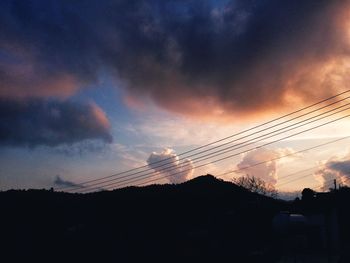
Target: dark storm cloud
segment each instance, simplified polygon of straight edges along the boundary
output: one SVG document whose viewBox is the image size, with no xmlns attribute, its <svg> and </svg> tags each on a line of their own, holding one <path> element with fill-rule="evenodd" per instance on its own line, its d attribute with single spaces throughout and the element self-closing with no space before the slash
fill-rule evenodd
<svg viewBox="0 0 350 263">
<path fill-rule="evenodd" d="M 36 99 L 34 100 L 18 101 L 0 100 L 0 145 L 5 146 L 27 146 L 31 147 L 40 145 L 53 146 L 64 144 L 71 144 L 89 139 L 99 139 L 109 143 L 112 139 L 110 132 L 110 124 L 103 111 L 96 105 L 92 103 L 81 103 L 66 101 L 49 101 Z"/>
<path fill-rule="evenodd" d="M 122 0 L 87 1 L 27 1 L 3 0 L 0 4 L 0 97 L 69 96 L 86 84 L 95 82 L 100 71 L 107 71 L 123 82 L 132 96 L 149 96 L 160 106 L 172 111 L 195 115 L 230 115 L 234 113 L 249 113 L 283 106 L 288 103 L 304 101 L 332 93 L 343 86 L 349 72 L 339 69 L 347 56 L 349 38 L 346 26 L 350 1 L 308 0 L 259 0 L 206 1 L 198 0 L 156 0 L 144 1 Z"/>
</svg>

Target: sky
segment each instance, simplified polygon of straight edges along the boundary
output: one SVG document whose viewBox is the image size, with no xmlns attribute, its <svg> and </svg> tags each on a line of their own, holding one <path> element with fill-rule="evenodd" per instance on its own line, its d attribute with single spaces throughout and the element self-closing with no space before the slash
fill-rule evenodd
<svg viewBox="0 0 350 263">
<path fill-rule="evenodd" d="M 219 162 L 211 158 L 206 166 L 198 167 L 194 156 L 183 158 L 179 154 L 239 132 L 347 90 L 350 76 L 350 1 L 344 0 L 284 0 L 157 0 L 141 1 L 126 0 L 76 1 L 54 0 L 37 1 L 2 0 L 0 4 L 0 189 L 66 187 L 143 166 L 162 178 L 157 183 L 179 183 L 200 175 L 210 173 L 226 180 L 245 175 L 257 176 L 285 192 L 310 187 L 326 190 L 334 177 L 342 184 L 348 184 L 350 157 L 349 140 L 344 139 L 306 152 L 299 151 L 349 135 L 350 121 L 345 118 L 325 126 L 270 144 L 276 138 L 265 138 L 258 143 L 230 152 L 236 155 Z M 346 115 L 350 111 L 344 111 L 295 130 L 281 134 L 280 138 Z M 175 176 L 153 163 L 168 159 Z M 245 167 L 269 160 L 264 164 L 246 169 Z"/>
</svg>

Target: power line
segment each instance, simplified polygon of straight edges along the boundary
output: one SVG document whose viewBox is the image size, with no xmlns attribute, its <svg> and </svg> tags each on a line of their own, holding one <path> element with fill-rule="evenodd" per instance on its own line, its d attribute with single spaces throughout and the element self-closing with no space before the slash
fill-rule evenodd
<svg viewBox="0 0 350 263">
<path fill-rule="evenodd" d="M 346 115 L 346 116 L 341 117 L 313 127 L 281 138 L 264 144 L 254 148 L 252 148 L 243 152 L 238 153 L 227 156 L 221 158 L 208 163 L 202 164 L 188 170 L 181 171 L 181 173 L 192 170 L 193 169 L 202 167 L 207 165 L 210 164 L 218 162 L 231 158 L 240 154 L 248 152 L 252 150 L 258 149 L 265 146 L 287 139 L 306 132 L 315 129 L 322 127 L 328 124 L 333 123 L 342 119 L 349 117 L 350 115 Z M 178 173 L 168 174 L 170 175 L 165 175 L 159 178 L 157 178 L 140 183 L 142 184 L 138 184 L 135 186 L 143 185 L 151 182 L 158 181 L 158 180 L 179 174 L 179 171 Z M 294 154 L 309 150 L 338 141 L 342 140 L 349 137 L 343 137 L 343 138 L 327 143 L 323 144 L 300 151 L 293 153 Z M 99 186 L 98 188 L 99 190 L 102 186 L 105 190 L 106 188 L 107 187 L 120 187 L 119 183 L 111 183 Z M 220 175 L 219 177 L 225 174 L 231 173 L 234 171 L 231 171 Z M 91 189 L 87 191 L 90 191 L 97 188 L 91 188 Z M 278 157 L 280 158 L 276 158 L 274 159 L 279 159 L 283 157 Z M 127 182 L 130 183 L 134 183 L 131 181 Z M 289 156 L 293 154 L 290 154 L 286 156 Z M 245 167 L 246 170 L 249 167 Z M 139 179 L 135 181 L 140 181 L 140 179 Z M 261 163 L 265 163 L 267 162 L 263 162 Z M 143 180 L 147 178 L 142 179 Z M 254 164 L 257 165 L 259 164 Z M 88 189 L 83 189 L 86 190 Z"/>
<path fill-rule="evenodd" d="M 187 154 L 204 148 L 218 143 L 234 137 L 248 132 L 259 128 L 274 122 L 295 114 L 318 105 L 347 93 L 350 92 L 350 90 L 346 90 L 346 91 L 339 93 L 335 95 L 322 100 L 316 103 L 312 104 L 308 106 L 292 112 L 274 119 L 253 127 L 242 131 L 232 135 L 228 136 L 216 141 L 200 146 L 188 151 L 182 152 L 176 156 L 183 156 Z M 82 182 L 79 184 L 82 185 L 99 181 L 121 175 L 125 174 L 145 168 L 149 168 L 149 165 L 153 165 L 159 163 L 171 160 L 172 156 L 155 162 L 125 171 L 114 174 L 100 178 L 95 179 Z M 61 187 L 55 189 L 60 190 L 69 189 L 73 190 L 72 187 L 65 187 Z M 75 190 L 80 187 L 73 187 Z M 340 101 L 332 103 L 332 105 L 339 102 Z M 342 101 L 348 98 L 348 97 L 341 100 Z"/>
<path fill-rule="evenodd" d="M 212 150 L 220 148 L 233 142 L 236 142 L 240 140 L 270 129 L 292 121 L 299 118 L 304 117 L 312 113 L 320 110 L 345 100 L 345 99 L 350 98 L 350 96 L 343 99 L 317 109 L 307 113 L 293 118 L 289 120 L 283 122 L 258 131 L 239 138 L 211 148 L 211 149 L 203 151 L 187 156 L 185 157 L 187 158 L 198 155 L 198 157 L 191 159 L 192 162 L 198 160 L 203 161 L 232 151 L 266 139 L 268 139 L 263 137 L 283 130 L 312 119 L 326 114 L 349 105 L 350 103 L 348 103 L 330 110 L 303 120 L 281 128 L 273 131 L 248 140 L 249 141 L 248 142 L 254 139 L 264 138 L 263 139 L 244 145 L 247 141 L 243 142 L 218 150 L 214 152 L 211 152 Z M 161 171 L 167 171 L 175 170 L 171 167 L 172 163 L 167 163 L 157 166 L 153 167 L 153 166 L 145 171 L 135 173 L 117 178 L 122 179 L 126 177 L 130 177 L 136 175 L 140 173 L 147 172 L 147 170 L 152 170 L 152 172 L 141 175 L 143 176 L 153 174 L 155 169 L 160 167 L 167 166 L 161 169 Z M 318 119 L 310 122 L 299 126 L 300 127 L 292 128 L 295 129 L 319 120 L 323 118 Z M 343 111 L 339 111 L 324 117 L 328 117 Z M 236 146 L 243 144 L 243 146 L 237 147 Z M 207 153 L 204 155 L 200 155 L 202 153 Z M 349 107 L 344 110 L 350 109 Z M 182 158 L 177 161 L 183 160 Z M 207 156 L 209 158 L 203 158 Z M 279 133 L 280 134 L 286 131 Z M 233 147 L 237 148 L 232 149 Z M 289 129 L 289 131 L 293 129 Z M 269 136 L 269 138 L 273 136 Z"/>
<path fill-rule="evenodd" d="M 283 131 L 281 132 L 261 139 L 256 141 L 246 143 L 245 145 L 229 150 L 225 151 L 221 151 L 218 153 L 206 158 L 202 158 L 200 161 L 208 160 L 208 159 L 225 154 L 237 149 L 250 145 L 257 142 L 262 141 L 275 136 L 287 132 Z M 97 185 L 109 182 L 121 183 L 128 182 L 135 182 L 135 178 L 136 179 L 148 176 L 149 175 L 156 174 L 158 173 L 154 171 L 153 171 L 152 172 L 126 179 L 115 182 L 115 181 L 119 179 L 113 179 L 99 183 L 96 183 L 88 186 L 87 188 L 91 188 L 91 186 L 96 185 Z M 167 170 L 159 171 L 157 172 L 167 172 L 168 173 L 174 170 L 185 167 L 187 165 L 183 165 L 179 167 L 172 167 L 172 168 Z M 314 120 L 304 124 L 298 126 L 288 130 L 287 131 L 290 131 L 294 129 L 299 128 L 306 125 L 319 120 L 323 118 L 319 118 L 319 119 Z M 340 111 L 337 112 L 332 114 L 327 115 L 326 117 L 328 117 L 337 113 L 342 112 Z M 84 191 L 84 190 L 85 189 L 81 190 Z M 319 114 L 322 115 L 324 114 Z"/>
<path fill-rule="evenodd" d="M 245 142 L 225 148 L 218 151 L 195 158 L 191 161 L 200 160 L 196 162 L 204 161 L 214 157 L 222 155 L 232 151 L 267 139 L 278 135 L 301 127 L 328 117 L 337 114 L 346 110 L 350 109 L 350 107 L 344 109 L 317 119 L 313 120 L 312 119 L 326 114 L 327 113 L 331 112 L 344 107 L 350 104 L 350 103 L 346 104 L 317 115 L 304 120 L 285 127 L 279 129 L 263 135 L 253 138 L 254 139 L 262 138 L 260 140 L 254 141 L 248 140 L 248 143 L 244 144 Z M 169 172 L 173 170 L 179 169 L 179 167 L 166 167 L 161 170 L 156 172 L 154 171 L 131 178 L 124 180 L 119 180 L 122 179 L 121 177 L 104 181 L 88 185 L 88 186 L 80 190 L 83 191 L 93 186 L 102 184 L 118 180 L 120 181 L 114 183 L 123 183 L 129 181 L 129 180 L 134 181 L 139 178 L 154 174 L 158 172 Z M 293 128 L 283 131 L 285 129 L 296 125 L 304 122 L 310 120 L 312 120 L 308 122 Z M 266 136 L 277 132 L 278 131 L 282 131 L 278 133 L 267 137 Z M 231 149 L 236 146 L 241 145 L 242 146 Z M 128 175 L 123 177 L 129 177 L 133 175 Z M 181 165 L 180 169 L 181 168 L 187 165 Z M 202 158 L 206 156 L 208 158 Z"/>
<path fill-rule="evenodd" d="M 278 188 L 283 185 L 287 185 L 291 183 L 308 177 L 315 174 L 316 173 L 308 173 L 310 174 L 303 175 L 295 178 L 286 182 L 281 183 L 277 183 L 274 187 L 278 187 Z M 323 183 L 324 184 L 314 189 L 320 189 L 324 188 L 328 185 L 327 189 L 328 188 L 330 188 L 334 185 L 334 181 L 337 178 L 331 179 Z M 320 166 L 315 166 L 310 168 L 301 170 L 287 175 L 282 177 L 277 178 L 279 179 L 286 178 L 305 171 L 317 168 Z M 347 176 L 346 178 L 342 180 L 346 181 L 350 179 L 349 177 L 348 177 Z"/>
<path fill-rule="evenodd" d="M 310 173 L 305 175 L 299 176 L 291 180 L 281 183 L 278 182 L 277 184 L 273 185 L 274 188 L 278 188 L 282 185 L 286 185 L 292 182 L 294 182 L 307 177 L 314 174 L 315 173 Z M 301 170 L 282 176 L 278 177 L 278 181 L 281 181 L 279 180 L 284 179 L 293 176 L 297 174 L 303 173 L 303 172 L 311 170 L 316 168 L 320 166 L 315 166 L 313 167 Z"/>
<path fill-rule="evenodd" d="M 221 177 L 228 174 L 235 173 L 260 165 L 265 164 L 272 161 L 280 160 L 280 159 L 288 157 L 311 150 L 331 144 L 344 140 L 349 139 L 350 137 L 350 136 L 346 136 L 339 139 L 332 140 L 328 142 L 316 145 L 315 146 L 304 149 L 294 152 L 284 155 L 270 159 L 264 161 L 258 162 L 254 164 L 243 167 L 233 170 L 223 173 L 217 176 L 217 177 Z M 307 169 L 304 170 L 306 170 L 313 169 L 311 168 Z"/>
<path fill-rule="evenodd" d="M 199 155 L 198 157 L 191 159 L 192 162 L 199 160 L 201 161 L 210 159 L 210 158 L 218 156 L 249 145 L 258 142 L 274 136 L 270 136 L 264 139 L 265 136 L 273 134 L 279 131 L 283 131 L 278 134 L 281 134 L 285 132 L 282 130 L 289 128 L 307 121 L 312 119 L 326 114 L 349 105 L 350 103 L 348 103 L 330 110 L 303 120 L 270 132 L 237 144 L 235 144 L 225 148 L 211 152 L 212 150 L 220 148 L 233 142 L 236 142 L 240 140 L 251 136 L 261 132 L 281 125 L 285 123 L 291 122 L 291 121 L 308 115 L 312 113 L 320 110 L 330 106 L 334 104 L 344 100 L 350 97 L 348 97 L 341 100 L 322 107 L 307 113 L 293 118 L 289 120 L 283 122 L 253 133 L 225 143 L 207 150 L 187 156 L 187 158 L 194 156 Z M 141 175 L 143 176 L 153 174 L 155 169 L 159 167 L 168 166 L 161 169 L 161 171 L 167 171 L 175 170 L 171 167 L 172 163 L 166 163 L 161 165 L 150 168 L 142 172 L 147 172 L 147 170 L 152 170 L 152 172 Z M 126 177 L 130 177 L 137 174 L 142 173 L 140 172 L 117 178 L 122 179 Z M 292 128 L 295 129 L 306 125 L 319 120 L 323 118 L 318 119 L 310 122 L 299 126 L 299 127 Z M 349 107 L 341 111 L 336 112 L 325 117 L 331 116 L 343 111 L 350 109 Z M 244 143 L 248 142 L 255 139 L 260 139 L 258 138 L 263 138 L 263 139 L 249 143 L 244 145 Z M 205 155 L 200 155 L 200 153 L 206 153 Z M 236 147 L 236 146 L 242 145 L 240 147 Z M 203 158 L 207 156 L 209 158 Z M 293 130 L 290 129 L 286 131 Z M 237 148 L 232 149 L 233 147 Z"/>
<path fill-rule="evenodd" d="M 322 185 L 315 189 L 319 189 L 324 191 L 324 189 L 328 189 L 331 188 L 332 184 L 333 186 L 334 179 L 330 179 L 330 180 L 324 182 L 323 185 Z"/>
<path fill-rule="evenodd" d="M 295 175 L 303 172 L 315 169 L 320 166 L 317 166 L 319 165 L 315 166 L 305 169 L 301 170 L 298 171 L 284 176 L 278 177 L 278 180 L 284 179 Z"/>
<path fill-rule="evenodd" d="M 350 107 L 347 108 L 342 110 L 318 119 L 309 122 L 299 126 L 292 129 L 289 129 L 285 131 L 282 130 L 288 128 L 289 128 L 297 124 L 299 124 L 311 119 L 321 116 L 334 110 L 333 108 L 332 110 L 318 115 L 307 119 L 279 129 L 273 131 L 263 135 L 254 138 L 249 140 L 248 141 L 249 143 L 240 147 L 239 148 L 241 148 L 257 142 L 262 141 L 280 134 L 296 129 L 309 124 L 313 122 L 315 122 L 327 117 L 334 115 L 346 110 L 350 109 Z M 232 149 L 232 147 L 243 144 L 241 143 L 219 150 L 221 151 L 216 151 L 212 153 L 199 157 L 192 159 L 192 161 L 196 160 L 200 158 L 209 156 L 209 158 L 205 158 L 200 161 L 204 160 L 229 152 L 238 148 L 236 148 Z M 264 138 L 266 135 L 270 135 L 278 131 L 282 131 L 272 136 L 267 136 L 269 137 Z M 250 140 L 257 139 L 259 138 L 263 138 L 257 141 L 249 142 Z M 341 108 L 342 106 L 341 106 L 335 109 L 337 109 Z M 344 105 L 345 106 L 350 104 L 349 102 L 348 104 Z M 215 154 L 220 153 L 217 155 Z M 227 150 L 229 151 L 224 151 Z M 216 155 L 211 155 L 214 154 Z"/>
<path fill-rule="evenodd" d="M 350 138 L 350 136 L 349 136 L 334 140 L 314 146 L 309 148 L 303 149 L 299 151 L 288 154 L 274 158 L 260 162 L 240 168 L 227 172 L 221 174 L 215 177 L 221 177 L 228 174 L 232 173 L 236 173 L 243 170 L 258 166 L 269 162 L 278 160 L 304 152 L 328 145 L 337 142 L 348 139 Z M 279 177 L 279 180 L 282 179 L 290 177 L 299 173 L 300 173 L 313 169 L 317 168 L 319 166 L 315 166 L 310 168 L 309 168 L 298 171 L 284 176 Z M 313 174 L 314 173 L 309 173 L 309 174 L 301 176 L 296 179 L 291 180 L 276 185 L 278 185 L 279 188 L 281 185 L 285 185 L 295 181 L 297 181 Z"/>
<path fill-rule="evenodd" d="M 313 175 L 313 173 L 309 173 L 309 174 L 304 175 L 300 177 L 297 177 L 293 179 L 286 182 L 281 183 L 276 185 L 277 188 L 278 186 L 278 188 L 282 186 L 290 184 L 292 182 L 299 181 L 297 180 L 303 179 L 312 175 Z"/>
<path fill-rule="evenodd" d="M 296 133 L 292 135 L 281 138 L 272 142 L 266 143 L 262 145 L 245 151 L 231 155 L 221 158 L 211 162 L 196 166 L 193 168 L 178 172 L 168 175 L 163 176 L 163 178 L 176 175 L 177 174 L 192 170 L 193 169 L 202 167 L 212 163 L 215 163 L 238 155 L 244 153 L 251 151 L 276 142 L 281 141 L 283 140 L 294 136 L 305 132 L 328 124 L 339 120 L 349 116 L 348 114 L 347 116 L 339 118 L 335 120 L 330 121 L 306 130 Z M 147 179 L 145 178 L 141 179 L 135 178 L 130 179 L 127 183 L 133 183 L 142 180 Z M 113 182 L 115 183 L 108 184 L 104 184 L 102 187 L 119 184 L 118 185 L 119 187 L 121 182 Z M 156 179 L 155 179 L 142 183 L 146 183 L 159 180 L 160 178 Z M 157 175 L 156 171 L 155 173 L 154 171 L 154 176 L 149 177 L 153 177 Z M 85 190 L 87 189 L 82 189 Z"/>
<path fill-rule="evenodd" d="M 313 173 L 309 173 L 305 175 L 299 176 L 291 180 L 289 180 L 285 182 L 279 183 L 279 182 L 273 187 L 278 188 L 283 185 L 283 186 L 286 185 L 290 184 L 292 182 L 298 181 L 307 177 L 315 174 L 314 171 Z M 300 170 L 296 172 L 291 173 L 283 176 L 278 177 L 278 181 L 280 181 L 282 179 L 288 178 L 297 174 L 303 173 L 303 172 L 316 169 L 317 168 L 321 166 L 317 165 L 309 168 Z M 335 179 L 332 179 L 327 182 L 331 182 L 333 186 L 333 180 Z M 321 188 L 324 186 L 321 186 L 315 189 Z M 284 158 L 285 156 L 281 157 Z"/>
</svg>

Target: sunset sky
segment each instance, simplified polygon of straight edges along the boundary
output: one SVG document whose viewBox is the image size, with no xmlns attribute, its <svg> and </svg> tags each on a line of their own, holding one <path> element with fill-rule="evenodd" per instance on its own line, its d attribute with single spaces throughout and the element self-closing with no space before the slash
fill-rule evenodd
<svg viewBox="0 0 350 263">
<path fill-rule="evenodd" d="M 245 152 L 222 161 L 198 168 L 191 158 L 176 160 L 178 154 L 231 135 L 350 89 L 350 1 L 344 0 L 160 0 L 136 1 L 130 0 L 70 1 L 43 0 L 39 1 L 1 0 L 0 5 L 0 189 L 21 188 L 44 188 L 70 186 L 145 165 L 157 172 L 152 162 L 170 158 L 174 169 L 178 174 L 164 178 L 156 183 L 179 183 L 196 176 L 209 173 L 218 175 L 263 161 L 289 156 L 238 172 L 228 173 L 220 177 L 226 180 L 246 174 L 257 176 L 284 191 L 298 190 L 307 187 L 326 189 L 333 178 L 344 184 L 350 183 L 350 139 L 346 139 L 302 153 L 292 153 L 350 135 L 350 119 L 346 118 L 328 125 L 258 149 L 255 144 L 239 150 Z M 285 136 L 349 114 L 349 110 L 280 136 Z M 160 169 L 157 176 L 168 175 Z M 270 138 L 259 143 L 263 144 L 276 138 Z M 350 93 L 346 93 L 337 99 L 348 97 Z M 184 162 L 189 169 L 181 170 Z"/>
</svg>

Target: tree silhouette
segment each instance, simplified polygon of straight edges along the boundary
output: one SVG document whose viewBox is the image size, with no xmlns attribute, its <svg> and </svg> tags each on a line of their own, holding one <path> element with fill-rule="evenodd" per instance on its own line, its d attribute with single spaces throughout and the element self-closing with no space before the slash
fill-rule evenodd
<svg viewBox="0 0 350 263">
<path fill-rule="evenodd" d="M 302 200 L 305 201 L 310 201 L 314 199 L 315 195 L 315 191 L 311 190 L 313 189 L 308 188 L 304 188 L 302 192 Z"/>
<path fill-rule="evenodd" d="M 273 197 L 273 198 L 277 197 L 278 193 L 277 191 L 272 184 L 267 183 L 263 180 L 257 177 L 253 176 L 245 175 L 247 176 L 236 177 L 232 179 L 232 182 L 239 186 L 240 186 L 252 192 L 260 194 L 267 196 Z"/>
</svg>

